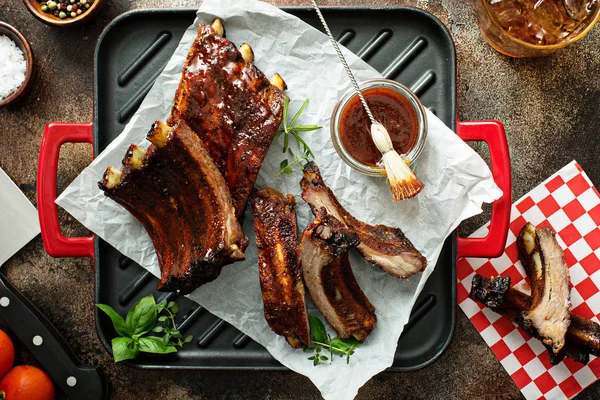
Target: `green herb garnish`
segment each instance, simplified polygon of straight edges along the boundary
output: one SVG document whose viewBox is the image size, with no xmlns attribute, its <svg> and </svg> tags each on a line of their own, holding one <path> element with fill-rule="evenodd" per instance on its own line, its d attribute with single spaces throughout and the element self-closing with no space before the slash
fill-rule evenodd
<svg viewBox="0 0 600 400">
<path fill-rule="evenodd" d="M 314 351 L 315 355 L 307 358 L 312 361 L 314 366 L 333 361 L 333 355 L 336 354 L 342 357 L 346 357 L 347 365 L 350 361 L 350 356 L 354 355 L 354 350 L 363 343 L 353 337 L 342 339 L 338 337 L 332 338 L 327 334 L 325 326 L 321 320 L 316 315 L 308 314 L 311 332 L 311 344 L 304 347 L 304 351 Z M 329 358 L 321 353 L 323 349 L 329 350 Z"/>
<path fill-rule="evenodd" d="M 314 155 L 310 148 L 300 135 L 300 133 L 317 130 L 323 127 L 315 124 L 303 125 L 294 125 L 301 114 L 308 104 L 309 100 L 307 98 L 300 108 L 288 123 L 289 107 L 289 98 L 285 95 L 283 114 L 283 121 L 282 125 L 278 130 L 273 140 L 275 143 L 283 134 L 283 153 L 286 154 L 286 158 L 280 162 L 280 170 L 277 175 L 284 173 L 288 175 L 293 172 L 292 166 L 297 163 L 301 165 L 304 162 L 308 162 L 310 158 L 314 158 Z M 290 146 L 290 136 L 296 140 L 297 148 L 301 155 L 296 155 Z M 288 153 L 291 158 L 291 162 L 287 157 Z"/>
<path fill-rule="evenodd" d="M 153 295 L 148 295 L 137 302 L 124 319 L 110 306 L 103 304 L 95 305 L 109 316 L 119 337 L 112 339 L 112 349 L 115 362 L 136 358 L 139 352 L 162 354 L 177 352 L 177 348 L 194 340 L 191 335 L 183 339 L 175 324 L 175 316 L 178 311 L 178 305 L 174 302 L 167 303 L 166 299 L 157 305 Z M 164 333 L 164 336 L 149 336 L 149 332 Z M 162 326 L 156 323 L 163 322 Z M 159 315 L 163 312 L 167 315 Z"/>
</svg>

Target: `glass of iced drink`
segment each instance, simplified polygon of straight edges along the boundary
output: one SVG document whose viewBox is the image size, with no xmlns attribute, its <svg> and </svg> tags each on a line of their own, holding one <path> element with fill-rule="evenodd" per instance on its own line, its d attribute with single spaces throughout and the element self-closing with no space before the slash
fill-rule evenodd
<svg viewBox="0 0 600 400">
<path fill-rule="evenodd" d="M 503 54 L 514 57 L 536 57 L 548 55 L 584 37 L 600 18 L 600 11 L 599 0 L 476 0 L 476 16 L 483 35 L 492 47 Z"/>
</svg>

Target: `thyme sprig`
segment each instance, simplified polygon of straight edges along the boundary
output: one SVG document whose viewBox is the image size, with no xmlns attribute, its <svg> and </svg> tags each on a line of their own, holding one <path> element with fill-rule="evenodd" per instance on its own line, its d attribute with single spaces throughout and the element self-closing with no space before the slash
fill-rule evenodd
<svg viewBox="0 0 600 400">
<path fill-rule="evenodd" d="M 335 354 L 346 358 L 346 363 L 350 363 L 350 357 L 355 353 L 355 349 L 363 343 L 353 337 L 342 339 L 338 337 L 332 338 L 326 331 L 324 324 L 316 315 L 308 313 L 311 332 L 311 344 L 304 347 L 304 351 L 314 351 L 315 354 L 307 358 L 312 361 L 314 366 L 325 364 L 332 362 Z M 329 351 L 329 357 L 322 354 L 324 349 Z"/>
<path fill-rule="evenodd" d="M 286 158 L 280 162 L 280 170 L 277 175 L 284 173 L 288 175 L 293 172 L 292 165 L 297 164 L 301 165 L 305 162 L 307 162 L 312 158 L 314 158 L 314 154 L 300 134 L 306 132 L 315 131 L 323 127 L 315 124 L 301 125 L 294 125 L 300 116 L 309 103 L 309 99 L 305 100 L 302 105 L 290 121 L 288 121 L 289 113 L 289 97 L 285 96 L 284 100 L 283 117 L 282 125 L 278 130 L 273 140 L 274 143 L 283 135 L 283 153 L 286 154 Z M 301 153 L 298 155 L 293 151 L 290 145 L 290 138 L 295 139 L 297 146 L 297 151 Z M 291 160 L 288 158 L 288 154 Z"/>
</svg>

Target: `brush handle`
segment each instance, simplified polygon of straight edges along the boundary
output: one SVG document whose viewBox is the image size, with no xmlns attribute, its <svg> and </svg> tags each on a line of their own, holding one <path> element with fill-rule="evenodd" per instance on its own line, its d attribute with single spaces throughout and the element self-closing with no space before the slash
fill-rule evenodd
<svg viewBox="0 0 600 400">
<path fill-rule="evenodd" d="M 341 51 L 337 42 L 334 38 L 326 21 L 321 11 L 316 2 L 316 0 L 312 0 L 313 7 L 317 13 L 320 20 L 341 62 L 344 67 L 365 110 L 372 124 L 377 123 L 366 101 L 354 76 L 346 60 Z"/>
</svg>

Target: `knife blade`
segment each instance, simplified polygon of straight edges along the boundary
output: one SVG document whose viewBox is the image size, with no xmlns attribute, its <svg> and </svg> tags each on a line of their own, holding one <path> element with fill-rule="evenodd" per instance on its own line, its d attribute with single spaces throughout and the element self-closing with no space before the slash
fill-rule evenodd
<svg viewBox="0 0 600 400">
<path fill-rule="evenodd" d="M 108 388 L 107 381 L 101 367 L 81 364 L 68 344 L 51 322 L 4 277 L 0 271 L 0 318 L 7 322 L 11 329 L 34 355 L 59 388 L 71 399 L 101 400 L 107 398 Z M 0 267 L 30 241 L 39 234 L 40 230 L 37 210 L 0 167 L 0 205 L 0 240 Z"/>
</svg>

